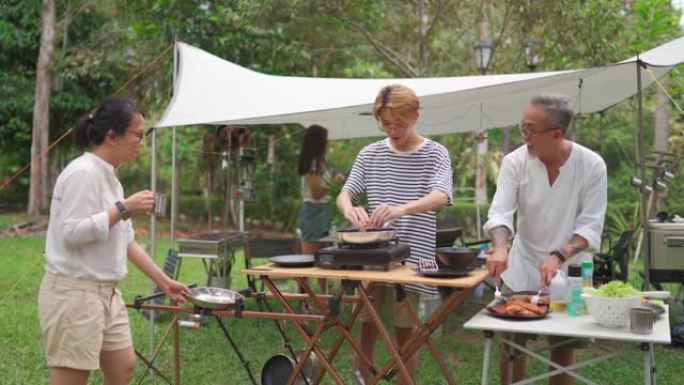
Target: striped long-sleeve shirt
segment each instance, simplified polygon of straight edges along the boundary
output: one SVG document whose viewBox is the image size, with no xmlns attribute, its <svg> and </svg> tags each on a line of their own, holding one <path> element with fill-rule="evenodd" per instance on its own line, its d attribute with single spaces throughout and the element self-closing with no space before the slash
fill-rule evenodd
<svg viewBox="0 0 684 385">
<path fill-rule="evenodd" d="M 445 147 L 438 143 L 428 139 L 411 151 L 405 152 L 398 151 L 390 146 L 388 138 L 366 146 L 359 154 L 343 189 L 349 192 L 356 201 L 365 192 L 367 196 L 370 213 L 382 203 L 396 206 L 420 199 L 434 190 L 444 192 L 448 197 L 448 205 L 452 204 L 452 172 L 449 154 Z M 435 211 L 407 215 L 393 221 L 391 226 L 397 230 L 397 235 L 401 243 L 407 243 L 411 248 L 409 262 L 416 263 L 421 259 L 434 259 L 436 224 Z M 407 285 L 407 289 L 428 294 L 436 294 L 435 287 Z"/>
</svg>

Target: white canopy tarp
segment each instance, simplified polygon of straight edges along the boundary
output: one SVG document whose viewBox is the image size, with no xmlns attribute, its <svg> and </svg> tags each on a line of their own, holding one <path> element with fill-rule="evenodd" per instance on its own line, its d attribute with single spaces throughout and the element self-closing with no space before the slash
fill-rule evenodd
<svg viewBox="0 0 684 385">
<path fill-rule="evenodd" d="M 155 127 L 167 127 L 197 124 L 268 124 L 299 123 L 306 126 L 315 122 L 329 128 L 331 140 L 380 135 L 377 124 L 370 113 L 375 96 L 381 87 L 391 84 L 403 84 L 413 89 L 420 98 L 421 106 L 418 131 L 425 135 L 465 132 L 516 124 L 520 119 L 523 108 L 533 94 L 543 92 L 564 93 L 572 98 L 576 112 L 589 113 L 604 110 L 636 93 L 636 57 L 611 65 L 579 70 L 517 74 L 430 78 L 386 79 L 344 79 L 278 76 L 264 74 L 250 70 L 215 56 L 198 48 L 178 42 L 177 51 L 179 60 L 174 95 L 163 116 Z M 673 66 L 684 62 L 684 36 L 643 53 L 639 58 L 658 77 L 665 75 Z M 643 71 L 642 88 L 651 84 L 653 78 Z"/>
</svg>

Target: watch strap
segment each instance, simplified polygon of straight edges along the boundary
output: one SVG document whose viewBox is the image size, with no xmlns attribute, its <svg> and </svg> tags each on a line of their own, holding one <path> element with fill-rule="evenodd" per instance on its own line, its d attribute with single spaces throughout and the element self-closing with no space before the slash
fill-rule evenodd
<svg viewBox="0 0 684 385">
<path fill-rule="evenodd" d="M 567 261 L 567 256 L 560 250 L 555 250 L 550 253 L 550 254 L 555 256 L 559 259 L 561 263 L 565 263 L 566 259 Z"/>
<path fill-rule="evenodd" d="M 130 213 L 126 208 L 124 204 L 120 201 L 118 201 L 114 203 L 117 209 L 118 209 L 121 220 L 128 220 L 130 217 Z"/>
</svg>

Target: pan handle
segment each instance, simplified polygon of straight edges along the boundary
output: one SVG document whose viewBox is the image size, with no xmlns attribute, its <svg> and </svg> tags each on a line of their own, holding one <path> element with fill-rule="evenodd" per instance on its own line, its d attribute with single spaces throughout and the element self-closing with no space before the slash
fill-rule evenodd
<svg viewBox="0 0 684 385">
<path fill-rule="evenodd" d="M 134 308 L 139 310 L 142 305 L 146 302 L 150 300 L 164 296 L 165 296 L 165 294 L 162 290 L 161 292 L 157 292 L 148 296 L 144 297 L 140 295 L 136 295 L 133 306 Z M 194 283 L 188 286 L 189 289 L 197 287 L 197 283 Z"/>
</svg>

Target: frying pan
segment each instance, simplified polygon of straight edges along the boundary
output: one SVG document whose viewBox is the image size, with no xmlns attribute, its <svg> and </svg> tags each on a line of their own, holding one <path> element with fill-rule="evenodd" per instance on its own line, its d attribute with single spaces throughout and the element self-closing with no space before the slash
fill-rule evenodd
<svg viewBox="0 0 684 385">
<path fill-rule="evenodd" d="M 286 385 L 291 374 L 296 366 L 296 361 L 289 356 L 284 354 L 277 354 L 268 359 L 262 368 L 261 377 L 261 385 Z M 308 385 L 312 383 L 314 376 L 320 374 L 321 366 L 315 354 L 311 352 L 307 361 L 305 362 L 303 370 L 294 383 L 296 385 Z M 303 352 L 298 352 L 297 356 L 300 360 Z M 306 375 L 306 381 L 304 378 Z"/>
<path fill-rule="evenodd" d="M 239 293 L 226 289 L 211 287 L 202 287 L 198 288 L 193 288 L 189 290 L 188 298 L 192 303 L 201 308 L 210 309 L 225 309 L 238 303 L 243 301 L 244 297 Z"/>
<path fill-rule="evenodd" d="M 314 263 L 314 256 L 310 254 L 292 254 L 290 255 L 282 255 L 276 256 L 269 258 L 269 262 L 270 261 L 280 266 L 285 267 L 301 267 L 312 266 Z"/>
<path fill-rule="evenodd" d="M 392 241 L 390 240 L 395 239 L 396 229 L 387 227 L 382 228 L 378 228 L 366 229 L 366 231 L 361 231 L 358 229 L 345 229 L 337 231 L 337 235 L 340 242 L 354 244 L 365 244 Z"/>
</svg>

